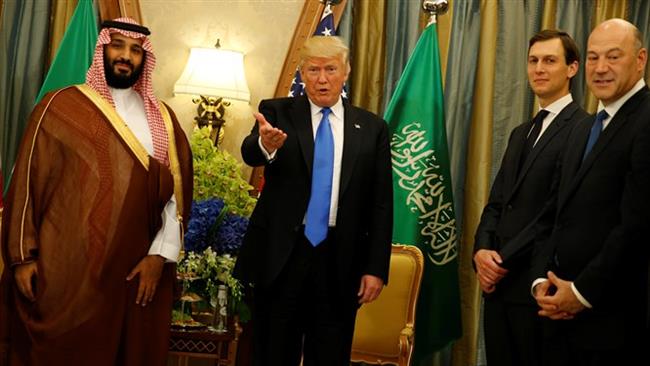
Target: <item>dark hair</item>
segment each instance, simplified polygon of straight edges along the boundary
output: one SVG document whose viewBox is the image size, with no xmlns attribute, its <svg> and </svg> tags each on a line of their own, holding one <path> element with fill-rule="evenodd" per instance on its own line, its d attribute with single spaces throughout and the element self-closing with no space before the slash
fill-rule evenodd
<svg viewBox="0 0 650 366">
<path fill-rule="evenodd" d="M 539 32 L 532 37 L 529 41 L 529 45 L 528 52 L 534 43 L 542 41 L 552 40 L 557 38 L 561 40 L 563 46 L 565 57 L 565 62 L 568 66 L 574 62 L 580 62 L 580 56 L 578 48 L 575 42 L 566 32 L 558 30 L 550 29 L 546 29 Z"/>
</svg>

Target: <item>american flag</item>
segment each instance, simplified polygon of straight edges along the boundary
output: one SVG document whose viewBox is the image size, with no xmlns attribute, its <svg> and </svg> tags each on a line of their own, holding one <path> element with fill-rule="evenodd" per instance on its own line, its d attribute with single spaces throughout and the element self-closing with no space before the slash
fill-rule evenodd
<svg viewBox="0 0 650 366">
<path fill-rule="evenodd" d="M 325 7 L 319 23 L 314 33 L 315 36 L 329 36 L 336 35 L 336 32 L 333 13 L 329 2 Z M 295 72 L 290 89 L 288 93 L 288 97 L 292 97 L 299 96 L 304 94 L 304 88 L 305 84 L 302 82 L 298 68 Z M 347 98 L 345 86 L 341 94 L 342 98 Z"/>
</svg>

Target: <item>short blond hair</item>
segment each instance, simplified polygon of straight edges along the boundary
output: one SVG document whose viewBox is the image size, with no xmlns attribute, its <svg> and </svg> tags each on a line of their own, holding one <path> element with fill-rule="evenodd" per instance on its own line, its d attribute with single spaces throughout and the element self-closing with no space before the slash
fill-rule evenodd
<svg viewBox="0 0 650 366">
<path fill-rule="evenodd" d="M 349 67 L 349 48 L 344 43 L 340 37 L 334 36 L 314 36 L 307 39 L 299 51 L 300 61 L 301 66 L 307 59 L 315 57 L 322 57 L 326 58 L 335 57 L 340 57 L 344 63 Z"/>
</svg>

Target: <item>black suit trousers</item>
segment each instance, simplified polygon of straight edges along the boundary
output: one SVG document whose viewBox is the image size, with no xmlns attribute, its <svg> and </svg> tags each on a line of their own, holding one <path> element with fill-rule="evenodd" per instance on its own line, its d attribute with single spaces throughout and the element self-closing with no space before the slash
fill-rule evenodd
<svg viewBox="0 0 650 366">
<path fill-rule="evenodd" d="M 505 301 L 499 293 L 494 296 L 488 296 L 484 303 L 484 326 L 487 366 L 540 366 L 539 356 L 541 352 L 542 334 L 541 319 L 537 314 L 538 308 L 532 304 L 518 304 Z"/>
<path fill-rule="evenodd" d="M 254 365 L 259 366 L 288 366 L 299 365 L 302 354 L 304 366 L 326 366 L 349 365 L 353 331 L 357 308 L 355 292 L 355 287 L 349 286 L 350 291 L 342 297 L 337 283 L 334 246 L 331 231 L 327 240 L 314 248 L 303 235 L 299 235 L 289 260 L 276 280 L 267 287 L 254 289 Z"/>
<path fill-rule="evenodd" d="M 623 345 L 616 345 L 605 347 L 588 347 L 583 344 L 573 335 L 574 331 L 570 321 L 562 320 L 552 320 L 545 318 L 542 321 L 543 337 L 541 366 L 611 366 L 616 365 L 627 366 L 646 365 L 650 364 L 650 357 L 647 350 L 650 339 L 648 332 L 637 334 L 627 334 L 626 341 Z M 611 335 L 603 334 L 604 339 L 611 339 Z"/>
</svg>

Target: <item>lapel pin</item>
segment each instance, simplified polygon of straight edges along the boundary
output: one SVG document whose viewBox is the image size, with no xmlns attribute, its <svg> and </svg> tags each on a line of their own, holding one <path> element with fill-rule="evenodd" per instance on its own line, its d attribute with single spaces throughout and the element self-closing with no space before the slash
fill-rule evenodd
<svg viewBox="0 0 650 366">
<path fill-rule="evenodd" d="M 361 128 L 360 125 L 355 123 L 354 126 L 356 129 L 360 129 Z"/>
</svg>

